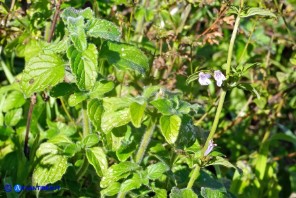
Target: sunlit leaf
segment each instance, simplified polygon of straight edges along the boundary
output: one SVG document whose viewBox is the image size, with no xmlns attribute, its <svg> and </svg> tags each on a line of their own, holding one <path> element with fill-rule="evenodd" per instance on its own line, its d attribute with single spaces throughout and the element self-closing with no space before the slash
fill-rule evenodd
<svg viewBox="0 0 296 198">
<path fill-rule="evenodd" d="M 109 21 L 101 19 L 92 19 L 86 25 L 87 36 L 98 38 L 99 37 L 108 40 L 115 41 L 119 41 L 121 36 L 121 33 L 118 27 L 113 23 Z"/>
<path fill-rule="evenodd" d="M 63 80 L 65 74 L 64 67 L 64 63 L 62 59 L 58 55 L 54 54 L 45 54 L 41 53 L 31 58 L 27 64 L 23 73 L 21 81 L 21 87 L 26 96 L 29 97 L 35 92 L 43 91 L 54 86 Z"/>
<path fill-rule="evenodd" d="M 98 58 L 96 45 L 90 44 L 89 44 L 87 49 L 85 51 L 81 52 L 80 52 L 73 47 L 69 47 L 67 54 L 70 60 L 70 65 L 74 75 L 75 75 L 77 82 L 78 87 L 82 90 L 89 90 L 94 86 L 98 74 L 97 69 L 97 58 Z"/>
<path fill-rule="evenodd" d="M 90 148 L 86 149 L 86 155 L 88 160 L 90 164 L 92 164 L 95 169 L 97 174 L 101 177 L 105 174 L 106 174 L 108 168 L 108 164 L 107 159 L 105 153 L 103 149 L 99 147 L 92 147 L 94 148 Z"/>
</svg>

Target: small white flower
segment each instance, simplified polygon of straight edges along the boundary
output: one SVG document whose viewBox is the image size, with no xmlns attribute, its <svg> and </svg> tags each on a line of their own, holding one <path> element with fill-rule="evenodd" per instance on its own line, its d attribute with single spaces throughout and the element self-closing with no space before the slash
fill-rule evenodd
<svg viewBox="0 0 296 198">
<path fill-rule="evenodd" d="M 210 140 L 209 143 L 208 147 L 205 152 L 204 155 L 205 156 L 206 156 L 212 151 L 215 146 L 217 146 L 217 144 L 214 144 L 213 140 Z"/>
<path fill-rule="evenodd" d="M 209 78 L 211 77 L 211 75 L 206 73 L 200 72 L 199 75 L 199 80 L 198 80 L 201 86 L 202 85 L 209 85 L 211 82 Z"/>
<path fill-rule="evenodd" d="M 218 87 L 222 87 L 221 86 L 224 80 L 226 80 L 226 78 L 223 73 L 219 70 L 215 70 L 217 71 L 214 71 L 214 79 L 215 79 L 217 83 L 216 83 Z"/>
</svg>

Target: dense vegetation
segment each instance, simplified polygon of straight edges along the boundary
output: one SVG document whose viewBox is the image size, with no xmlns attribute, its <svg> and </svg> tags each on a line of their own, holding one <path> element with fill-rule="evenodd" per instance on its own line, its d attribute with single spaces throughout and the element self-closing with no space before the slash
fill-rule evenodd
<svg viewBox="0 0 296 198">
<path fill-rule="evenodd" d="M 295 197 L 296 189 L 296 71 L 296 0 L 253 1 L 173 0 L 51 0 L 18 1 L 12 0 L 0 0 L 0 173 L 1 185 L 0 196 L 15 197 L 149 197 L 195 198 L 230 197 Z M 19 193 L 16 184 L 23 186 L 60 186 L 57 190 L 24 189 Z"/>
</svg>

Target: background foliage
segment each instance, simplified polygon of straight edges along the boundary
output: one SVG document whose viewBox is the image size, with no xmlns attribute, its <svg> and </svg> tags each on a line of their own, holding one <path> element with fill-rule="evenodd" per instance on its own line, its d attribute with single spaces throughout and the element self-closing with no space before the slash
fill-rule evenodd
<svg viewBox="0 0 296 198">
<path fill-rule="evenodd" d="M 0 0 L 0 138 L 1 196 L 14 197 L 48 196 L 83 197 L 201 197 L 294 197 L 296 192 L 296 167 L 295 163 L 296 131 L 296 42 L 296 2 L 292 0 L 286 1 L 227 1 L 197 0 L 171 1 L 147 0 L 138 1 L 122 0 L 78 1 L 58 0 L 54 1 L 42 0 L 30 1 Z M 4 192 L 5 184 L 38 185 L 60 185 L 62 190 L 49 192 L 39 191 Z M 213 79 L 209 86 L 202 86 L 198 82 L 200 72 L 212 73 L 219 69 L 227 78 L 219 88 Z M 208 154 L 204 153 L 209 146 L 216 147 Z M 215 143 L 209 144 L 213 138 Z"/>
</svg>

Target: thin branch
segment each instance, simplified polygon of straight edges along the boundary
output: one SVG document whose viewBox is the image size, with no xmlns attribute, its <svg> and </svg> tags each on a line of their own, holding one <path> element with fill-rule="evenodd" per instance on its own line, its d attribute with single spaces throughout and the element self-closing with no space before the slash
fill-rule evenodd
<svg viewBox="0 0 296 198">
<path fill-rule="evenodd" d="M 31 100 L 28 114 L 26 126 L 25 142 L 24 145 L 24 153 L 27 158 L 28 159 L 29 159 L 29 155 L 30 155 L 28 143 L 29 138 L 29 134 L 31 122 L 32 116 L 34 105 L 35 105 L 37 100 L 36 93 L 35 93 L 31 96 Z"/>
</svg>

